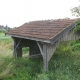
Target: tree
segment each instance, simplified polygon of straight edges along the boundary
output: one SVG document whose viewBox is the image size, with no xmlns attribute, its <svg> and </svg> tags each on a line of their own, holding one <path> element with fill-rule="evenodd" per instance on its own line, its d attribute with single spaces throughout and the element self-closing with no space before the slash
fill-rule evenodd
<svg viewBox="0 0 80 80">
<path fill-rule="evenodd" d="M 11 28 L 7 25 L 6 24 L 5 28 L 8 32 L 10 29 Z"/>
<path fill-rule="evenodd" d="M 73 16 L 80 17 L 80 5 L 71 9 L 72 15 Z M 79 1 L 80 1 L 80 0 L 79 0 Z"/>
<path fill-rule="evenodd" d="M 72 8 L 71 11 L 73 16 L 80 17 L 80 6 L 79 6 Z M 80 20 L 79 20 L 75 22 L 75 25 L 74 32 L 80 32 Z"/>
<path fill-rule="evenodd" d="M 76 7 L 75 7 L 71 9 L 72 15 L 73 16 L 79 17 L 80 15 L 80 6 Z"/>
</svg>

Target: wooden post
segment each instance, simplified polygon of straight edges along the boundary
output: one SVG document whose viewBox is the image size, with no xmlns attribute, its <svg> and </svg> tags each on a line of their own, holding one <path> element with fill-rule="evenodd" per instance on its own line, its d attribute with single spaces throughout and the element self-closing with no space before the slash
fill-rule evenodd
<svg viewBox="0 0 80 80">
<path fill-rule="evenodd" d="M 14 43 L 13 44 L 13 57 L 16 58 L 16 41 L 14 37 L 13 39 Z"/>
<path fill-rule="evenodd" d="M 17 58 L 23 57 L 22 56 L 22 49 L 23 48 L 19 47 L 16 49 L 17 53 Z"/>
<path fill-rule="evenodd" d="M 33 50 L 31 46 L 29 48 L 29 58 L 32 54 L 33 56 Z"/>
<path fill-rule="evenodd" d="M 44 42 L 43 47 L 43 61 L 44 65 L 43 63 L 44 67 L 44 71 L 48 71 L 48 67 L 47 54 L 47 46 Z"/>
<path fill-rule="evenodd" d="M 19 47 L 19 45 L 21 41 L 21 39 L 18 43 L 17 38 L 12 37 L 12 38 L 14 42 L 13 45 L 14 43 L 13 50 L 13 56 L 14 58 L 21 57 L 22 57 L 22 47 Z"/>
</svg>

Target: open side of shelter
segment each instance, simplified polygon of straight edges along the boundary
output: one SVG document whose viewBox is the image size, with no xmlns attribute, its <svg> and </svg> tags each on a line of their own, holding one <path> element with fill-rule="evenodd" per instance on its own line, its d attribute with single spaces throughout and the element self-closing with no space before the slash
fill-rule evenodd
<svg viewBox="0 0 80 80">
<path fill-rule="evenodd" d="M 38 54 L 37 55 L 41 54 L 43 58 L 43 60 L 44 70 L 47 71 L 48 69 L 48 64 L 51 58 L 54 53 L 54 52 L 56 49 L 56 48 L 61 41 L 73 40 L 80 39 L 80 35 L 73 32 L 73 30 L 75 26 L 75 20 L 67 19 L 61 19 L 59 20 L 58 20 L 54 21 L 56 20 L 51 21 L 47 20 L 49 21 L 42 21 L 32 22 L 25 24 L 18 28 L 14 30 L 8 32 L 7 34 L 11 35 L 14 41 L 14 51 L 13 55 L 15 58 L 20 57 L 22 57 L 22 48 L 25 47 L 29 47 L 29 56 L 34 55 Z M 27 30 L 24 29 L 28 28 L 27 29 Z M 19 31 L 22 30 L 22 32 Z M 39 33 L 42 32 L 44 33 Z M 54 35 L 53 33 L 54 31 Z M 37 27 L 38 26 L 40 27 Z M 44 31 L 41 31 L 42 30 Z"/>
</svg>

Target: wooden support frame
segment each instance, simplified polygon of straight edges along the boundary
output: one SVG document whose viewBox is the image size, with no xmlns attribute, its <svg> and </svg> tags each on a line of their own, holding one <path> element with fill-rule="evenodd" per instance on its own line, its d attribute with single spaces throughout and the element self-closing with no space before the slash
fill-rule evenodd
<svg viewBox="0 0 80 80">
<path fill-rule="evenodd" d="M 56 41 L 54 44 L 42 43 L 42 46 L 40 42 L 37 42 L 37 44 L 39 48 L 43 58 L 43 65 L 44 71 L 48 71 L 48 64 L 51 58 L 54 53 L 54 51 L 55 51 L 58 44 L 59 44 L 60 40 Z"/>
<path fill-rule="evenodd" d="M 37 42 L 37 44 L 39 48 L 42 55 L 43 57 L 43 48 L 42 47 L 44 46 L 41 46 L 40 42 Z"/>
<path fill-rule="evenodd" d="M 39 48 L 43 58 L 43 65 L 44 71 L 48 71 L 48 66 L 47 53 L 47 44 L 46 43 L 42 43 L 42 46 L 40 42 L 37 42 L 37 44 Z"/>
<path fill-rule="evenodd" d="M 16 38 L 13 38 L 12 36 L 12 38 L 14 42 L 13 44 L 14 44 L 13 48 L 14 52 L 13 50 L 13 56 L 14 58 L 21 57 L 22 57 L 22 47 L 19 47 L 20 44 L 22 39 L 21 38 L 17 44 L 17 42 Z"/>
<path fill-rule="evenodd" d="M 16 46 L 16 50 L 20 44 L 22 39 L 20 39 Z"/>
</svg>

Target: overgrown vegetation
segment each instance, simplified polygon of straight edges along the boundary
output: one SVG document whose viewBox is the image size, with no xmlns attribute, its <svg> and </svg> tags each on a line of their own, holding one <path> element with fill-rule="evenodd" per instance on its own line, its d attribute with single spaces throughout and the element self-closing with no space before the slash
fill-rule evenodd
<svg viewBox="0 0 80 80">
<path fill-rule="evenodd" d="M 78 20 L 75 22 L 75 26 L 74 31 L 76 33 L 80 33 L 80 20 Z"/>
<path fill-rule="evenodd" d="M 0 30 L 0 33 L 6 33 L 6 31 L 4 30 Z"/>
<path fill-rule="evenodd" d="M 6 35 L 4 33 L 0 33 L 0 37 L 4 37 Z"/>
<path fill-rule="evenodd" d="M 7 31 L 1 30 L 0 30 L 0 37 L 4 37 L 6 32 Z"/>
<path fill-rule="evenodd" d="M 64 42 L 60 43 L 60 44 L 57 48 L 49 63 L 49 70 L 48 72 L 44 72 L 43 69 L 42 57 L 40 57 L 32 59 L 27 58 L 25 57 L 29 55 L 24 55 L 29 53 L 28 52 L 29 47 L 28 49 L 24 48 L 23 50 L 24 56 L 23 58 L 15 59 L 11 56 L 13 55 L 12 48 L 13 50 L 12 45 L 12 40 L 10 39 L 5 39 L 0 41 L 0 51 L 1 49 L 0 54 L 0 80 L 80 80 L 80 49 L 79 51 L 80 47 L 80 41 Z"/>
</svg>

